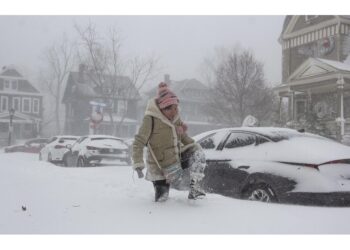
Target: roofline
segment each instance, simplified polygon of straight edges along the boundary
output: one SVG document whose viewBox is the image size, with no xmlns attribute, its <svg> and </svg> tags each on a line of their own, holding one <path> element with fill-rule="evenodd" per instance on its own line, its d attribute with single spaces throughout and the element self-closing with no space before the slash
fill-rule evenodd
<svg viewBox="0 0 350 250">
<path fill-rule="evenodd" d="M 287 27 L 281 34 L 279 40 L 280 43 L 284 40 L 308 33 L 314 31 L 315 29 L 319 29 L 331 25 L 335 24 L 339 24 L 339 22 L 350 24 L 350 20 L 348 19 L 343 18 L 336 15 L 333 15 L 334 18 L 326 21 L 321 22 L 315 25 L 309 26 L 305 28 L 301 29 L 297 31 L 291 32 L 292 27 L 293 27 L 291 22 L 295 17 L 296 19 L 293 24 L 294 26 L 296 21 L 301 15 L 296 15 L 298 16 L 293 16 L 292 20 L 291 20 Z"/>
</svg>

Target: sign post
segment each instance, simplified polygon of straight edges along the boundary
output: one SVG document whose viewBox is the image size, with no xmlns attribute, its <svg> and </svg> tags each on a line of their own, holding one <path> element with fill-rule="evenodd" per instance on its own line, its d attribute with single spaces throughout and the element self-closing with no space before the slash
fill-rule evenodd
<svg viewBox="0 0 350 250">
<path fill-rule="evenodd" d="M 106 104 L 101 102 L 91 101 L 90 100 L 89 104 L 92 105 L 92 112 L 90 118 L 89 130 L 89 134 L 96 134 L 96 131 L 98 127 L 103 120 L 103 108 L 106 107 Z"/>
</svg>

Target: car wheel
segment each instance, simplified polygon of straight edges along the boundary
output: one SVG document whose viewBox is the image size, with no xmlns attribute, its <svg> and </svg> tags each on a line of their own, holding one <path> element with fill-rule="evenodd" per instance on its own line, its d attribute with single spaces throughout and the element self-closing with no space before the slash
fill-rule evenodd
<svg viewBox="0 0 350 250">
<path fill-rule="evenodd" d="M 245 199 L 257 201 L 266 202 L 277 202 L 277 198 L 274 191 L 273 190 L 269 185 L 265 184 L 254 184 L 245 192 L 244 197 Z"/>
<path fill-rule="evenodd" d="M 81 157 L 79 157 L 77 163 L 77 167 L 85 167 L 86 166 L 85 163 L 84 159 Z"/>
</svg>

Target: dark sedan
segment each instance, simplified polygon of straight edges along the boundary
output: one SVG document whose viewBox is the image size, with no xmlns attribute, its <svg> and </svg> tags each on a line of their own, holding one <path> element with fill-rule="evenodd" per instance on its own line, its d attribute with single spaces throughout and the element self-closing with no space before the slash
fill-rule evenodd
<svg viewBox="0 0 350 250">
<path fill-rule="evenodd" d="M 333 205 L 346 206 L 350 205 L 350 147 L 320 136 L 308 133 L 304 133 L 289 129 L 281 128 L 264 128 L 243 127 L 239 128 L 230 128 L 211 131 L 195 136 L 196 141 L 203 147 L 207 160 L 207 166 L 205 170 L 205 176 L 201 186 L 208 192 L 216 193 L 231 197 L 270 202 L 292 203 L 314 205 Z"/>
</svg>

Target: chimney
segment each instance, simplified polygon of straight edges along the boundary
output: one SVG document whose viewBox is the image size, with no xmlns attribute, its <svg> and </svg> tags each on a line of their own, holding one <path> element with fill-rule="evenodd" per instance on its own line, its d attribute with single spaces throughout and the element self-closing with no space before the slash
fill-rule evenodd
<svg viewBox="0 0 350 250">
<path fill-rule="evenodd" d="M 168 84 L 170 84 L 170 75 L 169 74 L 165 74 L 164 77 L 164 82 Z"/>
</svg>

